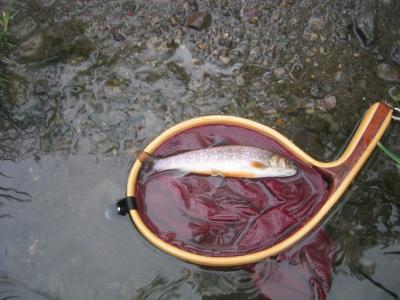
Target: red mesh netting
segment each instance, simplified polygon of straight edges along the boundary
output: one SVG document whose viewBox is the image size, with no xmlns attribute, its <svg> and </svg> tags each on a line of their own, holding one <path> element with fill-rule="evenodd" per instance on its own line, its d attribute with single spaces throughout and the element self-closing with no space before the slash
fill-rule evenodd
<svg viewBox="0 0 400 300">
<path fill-rule="evenodd" d="M 290 158 L 298 163 L 299 171 L 295 176 L 286 178 L 271 178 L 249 179 L 216 177 L 190 174 L 179 176 L 176 171 L 167 171 L 159 173 L 141 171 L 136 189 L 139 212 L 143 220 L 152 231 L 163 240 L 186 251 L 209 256 L 235 256 L 259 251 L 273 245 L 298 229 L 319 210 L 327 195 L 327 184 L 317 171 L 303 164 L 276 142 L 254 131 L 235 126 L 219 125 L 209 125 L 189 129 L 171 138 L 158 148 L 155 154 L 164 157 L 187 151 L 220 145 L 244 145 L 267 149 Z"/>
</svg>

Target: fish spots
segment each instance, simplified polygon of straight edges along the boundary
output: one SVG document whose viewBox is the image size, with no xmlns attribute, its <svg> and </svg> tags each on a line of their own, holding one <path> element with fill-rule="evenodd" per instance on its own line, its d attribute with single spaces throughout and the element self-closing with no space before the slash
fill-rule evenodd
<svg viewBox="0 0 400 300">
<path fill-rule="evenodd" d="M 266 164 L 259 161 L 253 160 L 250 163 L 251 167 L 253 167 L 257 169 L 266 169 L 267 167 L 267 165 Z"/>
</svg>

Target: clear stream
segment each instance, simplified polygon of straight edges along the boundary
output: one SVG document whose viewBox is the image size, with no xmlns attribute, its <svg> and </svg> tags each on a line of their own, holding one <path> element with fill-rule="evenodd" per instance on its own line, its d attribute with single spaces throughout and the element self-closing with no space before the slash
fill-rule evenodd
<svg viewBox="0 0 400 300">
<path fill-rule="evenodd" d="M 0 299 L 208 299 L 263 299 L 244 270 L 214 271 L 181 262 L 154 249 L 134 230 L 129 218 L 110 218 L 106 212 L 116 199 L 124 196 L 126 176 L 135 153 L 165 129 L 183 120 L 207 114 L 227 114 L 253 119 L 277 129 L 314 157 L 326 161 L 334 159 L 346 143 L 358 121 L 371 103 L 380 100 L 396 105 L 400 99 L 400 2 L 396 0 L 330 0 L 168 1 L 82 1 L 33 0 L 13 2 L 10 29 L 0 57 Z M 400 293 L 400 266 L 399 169 L 377 150 L 339 204 L 323 225 L 335 244 L 335 259 L 332 286 L 327 299 L 395 299 Z M 399 124 L 393 124 L 382 143 L 400 154 Z M 208 13 L 212 21 L 193 25 L 188 17 L 198 11 Z M 0 10 L 4 9 L 5 1 L 0 1 Z"/>
</svg>

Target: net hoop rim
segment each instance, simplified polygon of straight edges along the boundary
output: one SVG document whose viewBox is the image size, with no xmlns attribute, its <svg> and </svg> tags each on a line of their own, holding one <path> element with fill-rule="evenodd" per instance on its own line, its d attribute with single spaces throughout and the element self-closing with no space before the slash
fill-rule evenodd
<svg viewBox="0 0 400 300">
<path fill-rule="evenodd" d="M 146 226 L 137 210 L 133 209 L 129 211 L 131 219 L 138 230 L 151 244 L 163 251 L 182 260 L 199 265 L 214 267 L 231 267 L 244 265 L 254 263 L 278 254 L 292 246 L 310 233 L 323 219 L 340 198 L 371 154 L 375 148 L 377 143 L 383 135 L 391 121 L 392 111 L 390 111 L 385 118 L 384 122 L 371 142 L 338 188 L 332 192 L 318 212 L 300 228 L 279 242 L 272 246 L 254 253 L 236 256 L 224 257 L 209 256 L 196 254 L 186 251 L 167 243 L 158 237 Z M 260 123 L 239 117 L 219 115 L 204 116 L 181 122 L 166 130 L 153 140 L 144 150 L 149 153 L 153 153 L 158 147 L 171 137 L 191 128 L 207 125 L 226 125 L 237 126 L 255 131 L 275 140 L 279 143 L 293 155 L 305 163 L 322 169 L 338 167 L 349 157 L 364 133 L 378 108 L 381 103 L 375 103 L 369 108 L 350 142 L 344 152 L 337 160 L 330 162 L 322 162 L 315 159 L 310 156 L 298 147 L 290 140 L 274 129 Z M 135 189 L 137 177 L 141 167 L 141 162 L 136 159 L 129 173 L 126 192 L 127 196 L 135 196 Z"/>
</svg>

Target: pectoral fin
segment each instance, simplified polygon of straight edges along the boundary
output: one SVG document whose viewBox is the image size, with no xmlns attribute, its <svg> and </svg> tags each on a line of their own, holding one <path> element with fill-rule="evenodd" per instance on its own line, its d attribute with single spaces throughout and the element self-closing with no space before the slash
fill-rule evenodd
<svg viewBox="0 0 400 300">
<path fill-rule="evenodd" d="M 251 167 L 258 169 L 266 169 L 267 167 L 268 166 L 264 163 L 259 161 L 253 160 L 251 161 L 250 162 Z"/>
<path fill-rule="evenodd" d="M 210 175 L 213 176 L 224 176 L 224 173 L 222 171 L 213 169 L 210 171 Z"/>
</svg>

